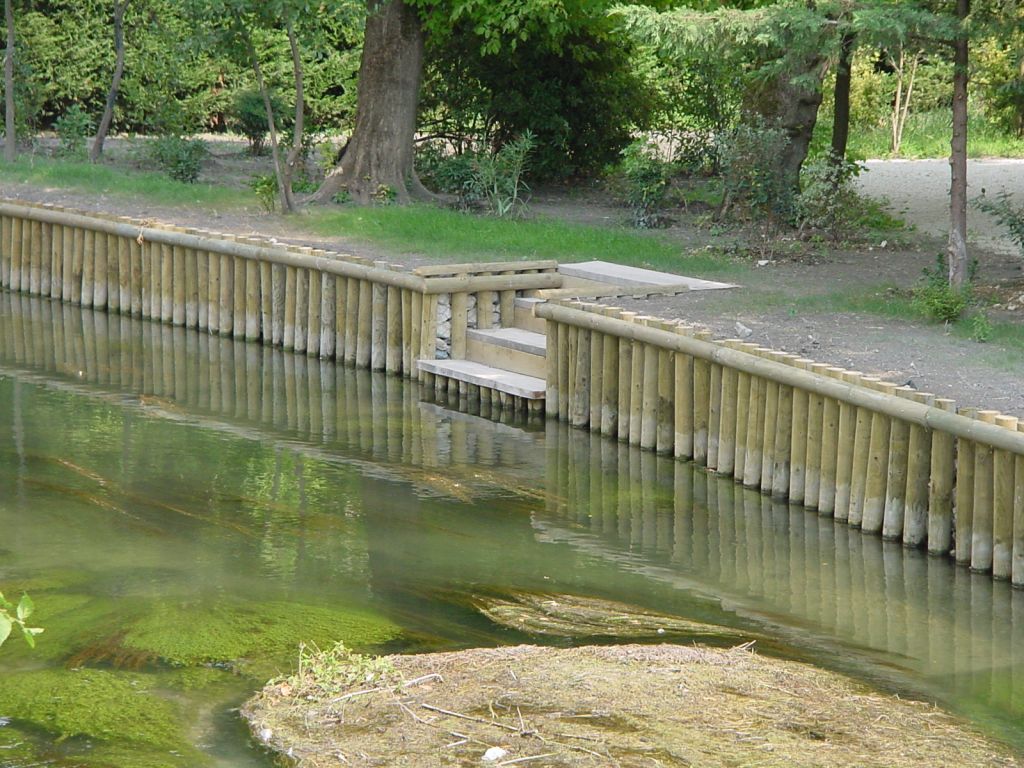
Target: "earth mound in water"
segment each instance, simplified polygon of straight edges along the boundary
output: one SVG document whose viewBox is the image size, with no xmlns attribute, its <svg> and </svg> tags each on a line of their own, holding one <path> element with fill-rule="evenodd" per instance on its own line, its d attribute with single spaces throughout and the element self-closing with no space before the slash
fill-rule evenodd
<svg viewBox="0 0 1024 768">
<path fill-rule="evenodd" d="M 391 766 L 407 768 L 451 766 L 755 766 L 1018 766 L 1011 752 L 929 705 L 878 694 L 842 676 L 804 664 L 759 656 L 747 646 L 724 650 L 682 645 L 619 645 L 561 649 L 527 646 L 374 658 L 334 651 L 306 661 L 298 675 L 271 682 L 242 709 L 255 735 L 271 749 L 291 757 L 303 768 L 334 766 Z"/>
</svg>

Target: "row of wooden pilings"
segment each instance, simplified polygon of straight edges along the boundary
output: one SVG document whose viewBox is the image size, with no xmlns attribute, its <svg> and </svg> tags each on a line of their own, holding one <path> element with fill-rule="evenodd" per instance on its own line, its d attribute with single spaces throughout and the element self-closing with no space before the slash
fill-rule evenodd
<svg viewBox="0 0 1024 768">
<path fill-rule="evenodd" d="M 956 408 L 954 401 L 736 340 L 714 341 L 709 334 L 679 322 L 661 320 L 618 309 L 576 302 L 549 302 L 535 309 L 547 322 L 547 414 L 648 449 L 687 459 L 776 497 L 798 503 L 870 533 L 936 554 L 952 554 L 960 564 L 1024 586 L 1024 422 L 994 411 Z"/>
<path fill-rule="evenodd" d="M 272 241 L 155 224 L 149 221 L 79 212 L 57 206 L 0 200 L 0 287 L 115 313 L 122 313 L 235 338 L 260 342 L 315 357 L 339 360 L 359 367 L 421 378 L 414 361 L 450 354 L 465 344 L 466 327 L 490 328 L 495 316 L 511 324 L 515 295 L 562 285 L 555 261 L 421 267 L 415 269 L 307 247 L 283 245 Z M 470 315 L 469 306 L 495 308 L 495 312 L 478 310 Z"/>
</svg>

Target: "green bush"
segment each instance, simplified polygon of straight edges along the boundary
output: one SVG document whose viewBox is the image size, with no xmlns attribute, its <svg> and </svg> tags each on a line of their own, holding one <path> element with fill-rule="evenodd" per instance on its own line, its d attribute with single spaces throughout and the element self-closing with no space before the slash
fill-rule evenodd
<svg viewBox="0 0 1024 768">
<path fill-rule="evenodd" d="M 806 164 L 801 175 L 802 188 L 794 203 L 795 224 L 802 230 L 816 230 L 826 233 L 833 242 L 838 242 L 858 224 L 864 207 L 853 182 L 863 169 L 861 164 L 847 160 L 830 157 Z"/>
<path fill-rule="evenodd" d="M 520 215 L 525 207 L 525 201 L 523 194 L 529 190 L 523 179 L 528 158 L 536 143 L 533 135 L 529 130 L 513 140 L 509 142 L 496 152 L 478 155 L 473 164 L 475 192 L 485 204 L 490 212 L 500 217 L 512 215 Z"/>
<path fill-rule="evenodd" d="M 235 94 L 228 115 L 229 126 L 248 139 L 250 155 L 257 156 L 265 152 L 268 133 L 267 115 L 262 95 L 258 89 L 246 89 Z M 270 91 L 270 99 L 278 131 L 286 131 L 290 124 L 287 114 L 287 105 L 276 92 Z"/>
<path fill-rule="evenodd" d="M 193 183 L 197 181 L 202 169 L 202 164 L 208 153 L 205 142 L 199 139 L 190 139 L 174 134 L 157 137 L 147 146 L 149 157 L 169 176 L 175 180 L 187 183 Z"/>
<path fill-rule="evenodd" d="M 86 155 L 86 140 L 92 133 L 94 129 L 94 123 L 80 104 L 74 104 L 53 124 L 59 140 L 57 152 L 59 156 L 75 159 L 84 159 Z"/>
<path fill-rule="evenodd" d="M 438 192 L 456 196 L 459 208 L 470 208 L 478 204 L 475 164 L 478 156 L 476 152 L 466 151 L 457 154 L 447 150 L 446 146 L 430 145 L 418 150 L 416 161 L 417 171 L 422 182 L 429 188 Z"/>
<path fill-rule="evenodd" d="M 657 147 L 650 141 L 638 140 L 629 145 L 622 153 L 620 168 L 624 189 L 624 198 L 630 210 L 631 222 L 636 228 L 653 228 L 661 225 L 665 218 L 659 214 L 664 204 L 669 182 L 674 169 L 672 164 L 663 159 Z"/>
<path fill-rule="evenodd" d="M 720 158 L 724 189 L 723 211 L 727 208 L 737 208 L 742 212 L 774 222 L 781 216 L 788 215 L 792 207 L 793 197 L 790 185 L 777 172 L 776 158 L 786 149 L 789 140 L 784 131 L 763 121 L 756 121 L 741 124 L 723 138 L 720 149 Z"/>
<path fill-rule="evenodd" d="M 936 259 L 936 268 L 924 270 L 922 279 L 912 292 L 911 304 L 915 311 L 932 321 L 946 323 L 953 323 L 962 316 L 970 302 L 971 296 L 970 288 L 956 289 L 949 285 L 947 274 L 946 258 L 941 253 Z"/>
<path fill-rule="evenodd" d="M 261 206 L 266 213 L 272 213 L 276 210 L 278 191 L 276 177 L 272 174 L 261 174 L 253 176 L 249 181 L 248 185 L 254 192 Z"/>
</svg>

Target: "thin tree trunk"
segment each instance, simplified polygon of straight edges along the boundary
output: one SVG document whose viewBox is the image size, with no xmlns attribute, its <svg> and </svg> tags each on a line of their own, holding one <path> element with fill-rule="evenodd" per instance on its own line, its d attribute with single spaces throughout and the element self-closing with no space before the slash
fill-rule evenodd
<svg viewBox="0 0 1024 768">
<path fill-rule="evenodd" d="M 354 202 L 366 204 L 382 198 L 388 198 L 400 203 L 408 202 L 413 196 L 420 197 L 429 195 L 416 180 L 413 171 L 413 151 L 420 83 L 423 69 L 424 35 L 417 11 L 402 0 L 369 0 L 358 87 L 358 99 L 355 128 L 343 158 L 312 197 L 314 201 L 327 202 L 343 189 Z"/>
<path fill-rule="evenodd" d="M 850 100 L 852 80 L 852 61 L 856 39 L 853 33 L 848 32 L 843 35 L 837 67 L 834 94 L 834 107 L 831 152 L 831 159 L 835 164 L 845 160 L 848 143 L 850 123 Z"/>
<path fill-rule="evenodd" d="M 5 0 L 5 21 L 7 32 L 4 72 L 5 107 L 5 143 L 4 154 L 6 162 L 13 163 L 17 158 L 14 81 L 15 30 L 14 23 L 13 0 Z"/>
<path fill-rule="evenodd" d="M 111 126 L 120 84 L 123 74 L 125 59 L 125 49 L 123 25 L 124 17 L 129 0 L 122 0 L 115 4 L 114 10 L 115 66 L 104 110 L 90 154 L 90 162 L 97 163 L 102 155 L 104 143 Z"/>
<path fill-rule="evenodd" d="M 282 185 L 287 190 L 289 203 L 286 211 L 294 211 L 294 198 L 292 187 L 295 169 L 302 152 L 304 125 L 304 85 L 303 66 L 297 39 L 292 22 L 289 20 L 286 27 L 292 58 L 295 89 L 295 115 L 293 135 L 293 143 L 286 160 Z"/>
<path fill-rule="evenodd" d="M 269 132 L 274 169 L 283 212 L 294 212 L 294 204 L 292 199 L 290 185 L 286 185 L 284 171 L 282 165 L 275 120 L 269 90 L 266 84 L 255 48 L 250 37 L 247 41 L 251 63 L 264 104 Z"/>
<path fill-rule="evenodd" d="M 952 115 L 950 209 L 951 217 L 947 255 L 949 283 L 951 287 L 961 289 L 966 281 L 968 261 L 966 240 L 967 226 L 967 142 L 968 116 L 967 112 L 969 45 L 966 29 L 962 28 L 954 43 L 954 65 Z M 956 0 L 957 17 L 963 26 L 970 12 L 970 0 Z"/>
</svg>

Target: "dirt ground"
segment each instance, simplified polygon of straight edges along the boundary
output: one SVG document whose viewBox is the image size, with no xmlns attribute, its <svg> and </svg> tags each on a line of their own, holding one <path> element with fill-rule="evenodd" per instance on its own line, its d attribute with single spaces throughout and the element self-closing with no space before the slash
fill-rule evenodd
<svg viewBox="0 0 1024 768">
<path fill-rule="evenodd" d="M 840 676 L 804 664 L 765 658 L 744 646 L 722 651 L 694 645 L 615 645 L 561 649 L 526 646 L 385 657 L 389 672 L 363 676 L 339 687 L 331 684 L 349 673 L 341 668 L 325 682 L 306 673 L 271 683 L 242 709 L 255 736 L 271 749 L 294 760 L 300 768 L 391 766 L 410 768 L 445 766 L 513 765 L 578 767 L 753 766 L 796 768 L 800 766 L 1016 766 L 1013 756 L 929 705 L 876 694 Z"/>
<path fill-rule="evenodd" d="M 825 250 L 811 259 L 769 259 L 763 266 L 753 267 L 756 257 L 737 257 L 753 268 L 735 280 L 741 287 L 734 291 L 694 292 L 687 295 L 615 302 L 646 314 L 703 324 L 720 337 L 743 336 L 746 340 L 870 374 L 956 400 L 961 405 L 989 408 L 1024 417 L 1024 357 L 1018 352 L 965 339 L 940 326 L 870 314 L 830 310 L 828 298 L 842 292 L 863 293 L 867 287 L 911 287 L 942 251 L 948 191 L 948 164 L 941 160 L 871 162 L 859 181 L 864 192 L 888 201 L 888 208 L 913 228 L 851 250 Z M 230 233 L 267 236 L 411 265 L 423 261 L 414 254 L 391 254 L 378 245 L 344 236 L 320 237 L 304 229 L 302 217 L 266 216 L 254 204 L 251 209 L 214 211 L 193 207 L 163 208 L 135 200 L 0 182 L 1 196 L 52 202 L 88 210 L 108 211 Z M 973 209 L 970 214 L 972 253 L 978 260 L 978 281 L 1001 297 L 1001 307 L 990 312 L 991 318 L 1024 323 L 1024 261 L 990 219 Z M 536 192 L 530 205 L 534 215 L 555 217 L 595 226 L 622 226 L 626 213 L 600 192 L 589 189 L 561 189 Z M 254 162 L 244 156 L 242 143 L 216 142 L 204 177 L 238 184 L 254 172 L 267 170 L 265 158 Z M 972 161 L 972 194 L 1011 188 L 1024 197 L 1024 165 L 1019 160 Z M 702 248 L 730 249 L 737 240 L 736 234 L 697 226 L 690 219 L 654 234 L 679 244 L 681 254 Z M 115 143 L 115 155 L 128 149 Z"/>
</svg>

